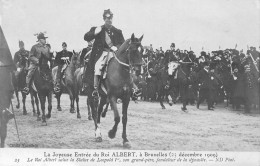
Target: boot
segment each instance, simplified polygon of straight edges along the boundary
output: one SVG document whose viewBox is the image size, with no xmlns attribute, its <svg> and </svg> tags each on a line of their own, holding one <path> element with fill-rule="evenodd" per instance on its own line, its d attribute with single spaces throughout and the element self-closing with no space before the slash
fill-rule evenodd
<svg viewBox="0 0 260 166">
<path fill-rule="evenodd" d="M 98 92 L 99 82 L 100 77 L 99 79 L 99 75 L 94 75 L 94 90 L 92 94 L 92 96 L 98 97 L 99 96 Z"/>
</svg>

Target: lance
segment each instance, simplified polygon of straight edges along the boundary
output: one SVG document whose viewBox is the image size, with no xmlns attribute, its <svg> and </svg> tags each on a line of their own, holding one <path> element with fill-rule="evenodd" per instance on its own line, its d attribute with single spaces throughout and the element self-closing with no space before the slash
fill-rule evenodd
<svg viewBox="0 0 260 166">
<path fill-rule="evenodd" d="M 252 59 L 254 65 L 258 73 L 259 73 L 259 70 L 257 66 L 257 63 L 253 57 L 251 53 L 249 53 L 249 54 Z"/>
<path fill-rule="evenodd" d="M 235 50 L 237 47 L 237 43 L 235 46 Z"/>
</svg>

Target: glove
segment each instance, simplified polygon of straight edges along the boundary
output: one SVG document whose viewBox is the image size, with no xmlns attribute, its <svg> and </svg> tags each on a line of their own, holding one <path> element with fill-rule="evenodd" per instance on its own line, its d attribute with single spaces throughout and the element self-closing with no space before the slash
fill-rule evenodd
<svg viewBox="0 0 260 166">
<path fill-rule="evenodd" d="M 115 53 L 117 51 L 117 47 L 113 46 L 112 45 L 111 50 L 113 50 Z"/>
<path fill-rule="evenodd" d="M 102 29 L 102 28 L 103 27 L 99 26 L 95 29 L 95 33 L 94 34 L 96 35 L 100 33 Z"/>
</svg>

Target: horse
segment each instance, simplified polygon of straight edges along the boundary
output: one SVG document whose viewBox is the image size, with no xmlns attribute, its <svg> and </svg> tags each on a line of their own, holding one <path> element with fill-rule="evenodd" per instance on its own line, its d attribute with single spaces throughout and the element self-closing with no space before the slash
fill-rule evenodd
<svg viewBox="0 0 260 166">
<path fill-rule="evenodd" d="M 21 89 L 23 89 L 26 85 L 26 77 L 27 73 L 26 66 L 28 66 L 28 58 L 24 56 L 22 56 L 20 61 L 18 65 L 18 66 L 22 66 L 22 68 L 17 68 L 17 71 L 15 71 L 12 73 L 12 77 L 14 89 L 15 94 L 17 99 L 17 103 L 16 108 L 19 109 L 20 107 L 19 95 L 19 91 L 21 91 L 22 93 L 23 111 L 23 115 L 27 115 L 26 105 L 25 104 L 26 98 L 26 94 L 22 92 Z M 34 102 L 35 104 L 36 102 L 37 114 L 40 114 L 39 107 L 39 100 L 37 94 L 38 93 L 31 88 L 30 89 L 31 102 L 33 110 L 33 115 L 35 116 L 36 114 Z"/>
<path fill-rule="evenodd" d="M 163 110 L 165 107 L 163 103 L 164 97 L 168 97 L 170 88 L 169 79 L 169 77 L 168 72 L 166 67 L 160 63 L 159 63 L 155 65 L 153 70 L 156 75 L 157 83 L 156 91 L 158 92 L 158 99 Z M 169 101 L 169 105 L 171 106 L 172 105 L 171 101 Z"/>
<path fill-rule="evenodd" d="M 119 97 L 122 101 L 122 115 L 123 131 L 122 135 L 123 141 L 123 147 L 130 148 L 131 146 L 127 138 L 126 132 L 127 118 L 127 111 L 130 100 L 132 85 L 132 78 L 131 73 L 134 69 L 137 71 L 141 69 L 143 48 L 141 43 L 143 36 L 141 36 L 138 40 L 133 33 L 131 38 L 126 40 L 120 47 L 113 58 L 111 58 L 109 62 L 108 61 L 106 78 L 100 82 L 106 87 L 107 94 L 99 88 L 99 97 L 92 96 L 92 93 L 94 89 L 93 84 L 89 86 L 87 92 L 89 100 L 95 127 L 95 137 L 97 142 L 101 142 L 102 138 L 100 128 L 100 116 L 103 110 L 103 106 L 109 101 L 110 106 L 114 113 L 114 125 L 112 129 L 108 133 L 109 138 L 114 139 L 117 131 L 117 127 L 120 121 L 120 116 L 117 107 L 117 100 Z M 89 74 L 89 78 L 92 78 L 94 73 L 91 71 L 92 77 Z"/>
<path fill-rule="evenodd" d="M 190 69 L 192 64 L 194 64 L 191 62 L 180 62 L 180 63 L 176 71 L 176 75 L 177 75 L 176 79 L 170 82 L 176 82 L 176 84 L 178 87 L 179 92 L 183 106 L 181 108 L 182 111 L 186 112 L 187 109 L 186 106 L 188 104 L 189 100 L 189 88 L 191 85 L 190 77 L 191 71 Z M 174 78 L 173 76 L 172 78 Z"/>
<path fill-rule="evenodd" d="M 70 107 L 71 105 L 70 112 L 71 113 L 75 113 L 75 111 L 74 104 L 76 99 L 77 107 L 77 118 L 81 118 L 79 107 L 78 103 L 79 101 L 78 95 L 76 95 L 77 91 L 75 88 L 76 88 L 75 76 L 75 72 L 78 67 L 79 63 L 80 56 L 80 52 L 75 52 L 73 49 L 73 54 L 71 58 L 71 62 L 69 64 L 66 68 L 64 72 L 64 79 L 61 79 L 61 91 L 57 92 L 54 92 L 57 100 L 57 107 L 58 111 L 62 111 L 60 104 L 60 98 L 64 88 L 67 90 L 70 97 L 70 102 L 71 100 Z M 56 78 L 57 70 L 58 66 L 57 66 L 52 69 L 52 74 L 53 78 Z"/>
<path fill-rule="evenodd" d="M 37 91 L 41 106 L 42 116 L 42 123 L 43 125 L 47 125 L 46 118 L 48 119 L 51 117 L 52 103 L 53 85 L 51 69 L 51 65 L 49 65 L 48 62 L 51 64 L 51 57 L 41 54 L 41 56 L 39 60 L 39 65 L 35 71 L 33 78 L 32 87 L 36 87 L 34 89 Z M 48 113 L 49 114 L 45 115 L 45 107 L 46 97 L 48 100 Z M 37 120 L 39 120 L 39 115 L 38 113 Z"/>
<path fill-rule="evenodd" d="M 8 110 L 10 106 L 13 93 L 12 81 L 12 77 L 11 75 L 12 69 L 10 69 L 8 65 L 4 66 L 5 65 L 1 66 L 1 60 L 0 62 L 0 85 L 0 131 L 1 143 L 0 147 L 3 148 L 4 148 L 5 144 L 5 140 L 7 135 L 7 124 L 10 119 L 14 118 L 14 115 L 9 112 Z"/>
<path fill-rule="evenodd" d="M 79 68 L 75 71 L 74 75 L 75 79 L 75 97 L 78 98 L 80 97 L 78 97 L 81 91 L 83 85 L 82 80 L 83 72 L 84 68 L 82 67 L 83 68 Z M 91 112 L 89 103 L 89 99 L 87 97 L 86 104 L 87 102 L 88 116 L 88 120 L 92 120 Z"/>
</svg>

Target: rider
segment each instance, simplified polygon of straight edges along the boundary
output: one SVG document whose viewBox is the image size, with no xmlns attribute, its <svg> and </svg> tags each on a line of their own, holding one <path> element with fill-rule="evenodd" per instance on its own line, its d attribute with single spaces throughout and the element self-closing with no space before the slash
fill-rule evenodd
<svg viewBox="0 0 260 166">
<path fill-rule="evenodd" d="M 85 72 L 86 70 L 87 65 L 85 65 L 89 60 L 91 52 L 93 46 L 92 41 L 90 42 L 88 42 L 88 46 L 85 48 L 83 48 L 83 49 L 80 56 L 80 64 L 84 66 L 85 66 L 83 74 L 82 82 L 83 84 L 82 91 L 85 91 L 87 87 L 86 76 Z"/>
<path fill-rule="evenodd" d="M 25 50 L 24 46 L 24 42 L 23 41 L 19 41 L 19 46 L 20 50 L 15 53 L 14 58 L 14 62 L 18 70 L 18 68 L 25 68 L 27 67 L 26 64 L 22 64 L 21 62 L 22 58 L 24 58 L 28 59 L 29 55 L 29 51 Z"/>
<path fill-rule="evenodd" d="M 50 48 L 46 46 L 46 38 L 48 38 L 49 37 L 45 37 L 44 33 L 40 32 L 41 33 L 37 34 L 38 43 L 32 46 L 31 50 L 29 54 L 29 61 L 30 63 L 27 76 L 26 77 L 26 86 L 23 91 L 24 91 L 25 94 L 29 94 L 29 88 L 31 81 L 31 79 L 36 69 L 39 64 L 39 60 L 41 57 L 43 55 L 49 58 Z"/>
<path fill-rule="evenodd" d="M 57 54 L 55 58 L 55 65 L 56 63 L 58 67 L 57 71 L 56 80 L 56 84 L 54 90 L 56 92 L 60 91 L 60 87 L 62 75 L 61 69 L 62 71 L 63 65 L 65 65 L 67 60 L 67 62 L 70 62 L 71 60 L 71 56 L 72 58 L 73 53 L 69 51 L 67 51 L 67 44 L 68 43 L 64 42 L 62 44 L 62 51 L 58 52 L 57 53 Z"/>
<path fill-rule="evenodd" d="M 95 39 L 95 42 L 93 44 L 93 48 L 90 57 L 89 64 L 87 65 L 93 65 L 93 63 L 95 64 L 94 77 L 94 90 L 93 95 L 98 95 L 98 89 L 101 72 L 102 68 L 105 64 L 106 62 L 107 56 L 113 56 L 118 49 L 124 42 L 125 41 L 121 30 L 116 28 L 112 25 L 113 13 L 112 13 L 109 8 L 108 10 L 104 10 L 103 17 L 105 24 L 101 26 L 91 28 L 90 31 L 85 34 L 84 39 L 88 42 L 93 41 L 91 40 Z M 90 67 L 91 69 L 94 67 Z"/>
</svg>

